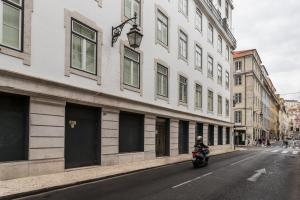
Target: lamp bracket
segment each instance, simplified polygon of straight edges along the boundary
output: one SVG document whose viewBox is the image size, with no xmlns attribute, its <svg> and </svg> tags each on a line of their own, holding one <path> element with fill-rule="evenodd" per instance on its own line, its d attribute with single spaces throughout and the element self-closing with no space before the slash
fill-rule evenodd
<svg viewBox="0 0 300 200">
<path fill-rule="evenodd" d="M 135 22 L 134 23 L 135 26 L 136 24 L 137 16 L 136 12 L 134 16 L 135 17 L 128 19 L 121 24 L 116 27 L 112 27 L 112 48 L 115 42 L 116 43 L 119 37 L 120 36 L 125 25 L 131 21 Z"/>
</svg>

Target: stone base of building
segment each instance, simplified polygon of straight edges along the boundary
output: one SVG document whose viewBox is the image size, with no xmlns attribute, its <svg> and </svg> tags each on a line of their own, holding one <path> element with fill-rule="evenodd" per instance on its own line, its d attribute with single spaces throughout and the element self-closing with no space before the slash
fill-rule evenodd
<svg viewBox="0 0 300 200">
<path fill-rule="evenodd" d="M 6 98 L 9 105 L 13 108 L 13 102 L 24 99 L 24 107 L 17 113 L 24 118 L 16 117 L 8 120 L 18 120 L 18 124 L 22 123 L 22 134 L 18 128 L 14 129 L 15 136 L 21 135 L 24 139 L 24 145 L 20 149 L 25 152 L 13 152 L 13 154 L 0 155 L 0 180 L 6 180 L 30 176 L 35 176 L 63 172 L 79 167 L 123 165 L 122 164 L 151 160 L 175 158 L 184 155 L 189 157 L 194 147 L 196 135 L 203 134 L 204 143 L 211 145 L 211 154 L 218 154 L 232 151 L 233 138 L 232 129 L 233 124 L 226 122 L 191 114 L 134 101 L 89 90 L 22 75 L 7 71 L 0 70 L 0 95 Z M 0 108 L 4 110 L 10 116 L 10 108 Z M 157 140 L 164 141 L 164 145 L 159 146 Z M 166 135 L 158 139 L 157 133 Z M 14 145 L 20 148 L 20 141 Z M 9 144 L 9 136 L 7 141 L 0 141 Z M 163 122 L 158 127 L 158 120 Z M 200 131 L 197 127 L 203 127 Z M 7 147 L 6 151 L 12 150 Z M 10 127 L 4 124 L 5 128 Z M 6 120 L 4 116 L 2 120 Z"/>
</svg>

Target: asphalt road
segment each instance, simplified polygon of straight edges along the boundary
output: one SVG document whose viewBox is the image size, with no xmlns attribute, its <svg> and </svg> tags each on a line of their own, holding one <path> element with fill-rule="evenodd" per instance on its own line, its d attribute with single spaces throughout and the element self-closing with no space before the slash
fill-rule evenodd
<svg viewBox="0 0 300 200">
<path fill-rule="evenodd" d="M 23 200 L 118 200 L 122 199 L 127 200 L 177 200 L 193 200 L 197 199 L 214 200 L 300 200 L 300 149 L 285 149 L 279 146 L 274 146 L 270 148 L 254 148 L 227 154 L 212 157 L 208 166 L 200 169 L 193 169 L 191 162 L 183 163 L 140 172 L 95 182 L 49 192 L 29 197 L 21 198 Z"/>
</svg>

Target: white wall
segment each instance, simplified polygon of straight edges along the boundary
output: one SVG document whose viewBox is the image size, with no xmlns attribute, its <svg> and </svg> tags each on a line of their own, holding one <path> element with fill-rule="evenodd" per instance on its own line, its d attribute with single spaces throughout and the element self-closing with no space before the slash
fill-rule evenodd
<svg viewBox="0 0 300 200">
<path fill-rule="evenodd" d="M 207 27 L 208 21 L 204 14 L 203 16 L 203 33 L 197 32 L 194 25 L 195 13 L 195 6 L 194 1 L 189 0 L 189 17 L 187 18 L 178 12 L 178 1 L 173 1 L 152 0 L 154 1 L 144 0 L 143 11 L 143 31 L 144 37 L 140 49 L 144 54 L 143 73 L 142 75 L 143 95 L 128 90 L 120 91 L 120 39 L 127 41 L 126 34 L 131 26 L 127 25 L 123 31 L 123 35 L 113 47 L 111 47 L 111 27 L 121 24 L 121 1 L 104 0 L 101 8 L 95 0 L 53 0 L 49 1 L 34 1 L 34 11 L 32 17 L 32 62 L 31 66 L 25 66 L 21 60 L 6 55 L 0 54 L 0 69 L 6 69 L 29 75 L 51 80 L 96 91 L 110 94 L 174 109 L 219 119 L 229 122 L 231 117 L 225 117 L 225 98 L 231 99 L 230 91 L 225 89 L 225 71 L 230 72 L 230 63 L 225 59 L 226 45 L 223 37 L 223 56 L 217 52 L 217 28 L 214 29 L 214 44 L 213 46 L 207 42 Z M 72 11 L 76 11 L 97 23 L 103 30 L 103 40 L 101 76 L 102 76 L 101 85 L 97 85 L 97 81 L 71 74 L 70 78 L 64 75 L 65 65 L 65 46 L 64 9 L 66 8 Z M 170 67 L 170 72 L 171 76 L 169 81 L 170 101 L 166 102 L 162 100 L 155 100 L 155 82 L 154 59 L 160 59 L 167 63 Z M 170 17 L 170 52 L 158 44 L 155 44 L 155 3 L 164 8 Z M 189 60 L 188 64 L 178 59 L 178 27 L 181 26 L 188 33 L 189 43 Z M 188 78 L 188 107 L 178 106 L 178 83 L 177 79 L 178 73 L 184 73 Z M 194 108 L 194 86 L 196 80 L 203 85 L 203 111 L 197 111 Z M 203 51 L 203 73 L 194 69 L 194 42 L 196 41 L 201 44 Z M 208 87 L 214 91 L 214 114 L 207 114 L 207 91 Z M 207 78 L 207 54 L 210 53 L 214 57 L 214 80 Z M 217 85 L 217 63 L 221 64 L 223 68 L 223 86 Z M 217 94 L 223 96 L 223 116 L 217 116 Z"/>
</svg>

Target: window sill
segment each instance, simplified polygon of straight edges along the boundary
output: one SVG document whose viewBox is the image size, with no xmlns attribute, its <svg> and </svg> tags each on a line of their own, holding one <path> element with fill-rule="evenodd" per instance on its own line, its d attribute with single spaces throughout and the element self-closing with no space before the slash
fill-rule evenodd
<svg viewBox="0 0 300 200">
<path fill-rule="evenodd" d="M 122 85 L 122 90 L 124 90 L 124 89 L 138 93 L 140 93 L 140 95 L 142 95 L 141 90 L 142 89 L 131 86 L 123 84 Z"/>
<path fill-rule="evenodd" d="M 194 66 L 196 67 L 194 69 L 202 73 L 203 73 L 203 72 L 202 68 Z"/>
<path fill-rule="evenodd" d="M 159 99 L 167 102 L 168 104 L 169 102 L 169 98 L 167 97 L 162 96 L 158 95 L 156 95 L 155 100 Z"/>
<path fill-rule="evenodd" d="M 188 103 L 183 102 L 179 101 L 178 105 L 180 105 L 188 108 Z"/>
<path fill-rule="evenodd" d="M 30 66 L 31 64 L 31 55 L 27 53 L 11 48 L 0 45 L 0 53 L 10 56 L 21 59 L 23 60 L 23 64 L 26 65 Z"/>
<path fill-rule="evenodd" d="M 69 77 L 70 77 L 71 74 L 73 74 L 87 78 L 97 81 L 97 84 L 100 85 L 101 83 L 101 79 L 100 75 L 95 74 L 94 76 L 94 74 L 90 74 L 90 73 L 75 69 L 76 68 L 69 67 L 71 68 L 66 69 L 65 75 Z"/>
<path fill-rule="evenodd" d="M 170 50 L 169 45 L 167 45 L 157 39 L 156 40 L 156 45 L 159 45 L 166 49 L 168 52 L 169 54 L 170 52 Z"/>
<path fill-rule="evenodd" d="M 180 55 L 179 54 L 178 59 L 183 61 L 188 64 L 188 59 Z"/>
</svg>

